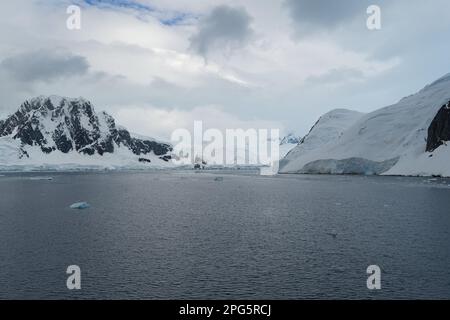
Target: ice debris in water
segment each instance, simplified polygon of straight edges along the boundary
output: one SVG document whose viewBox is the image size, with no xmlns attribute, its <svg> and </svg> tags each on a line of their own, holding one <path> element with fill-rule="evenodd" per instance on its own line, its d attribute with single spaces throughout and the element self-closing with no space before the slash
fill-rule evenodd
<svg viewBox="0 0 450 320">
<path fill-rule="evenodd" d="M 223 177 L 217 177 L 213 180 L 216 181 L 223 181 Z"/>
<path fill-rule="evenodd" d="M 90 205 L 86 202 L 78 202 L 73 204 L 69 207 L 72 209 L 86 209 L 90 207 Z"/>
<path fill-rule="evenodd" d="M 49 177 L 41 176 L 43 177 L 35 176 L 37 177 L 32 177 L 28 180 L 37 181 L 49 181 L 53 180 L 53 177 Z"/>
</svg>

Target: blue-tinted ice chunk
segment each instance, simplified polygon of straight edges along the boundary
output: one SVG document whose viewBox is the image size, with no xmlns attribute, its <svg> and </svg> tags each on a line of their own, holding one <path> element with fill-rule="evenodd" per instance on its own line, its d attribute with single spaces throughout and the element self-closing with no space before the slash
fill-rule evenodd
<svg viewBox="0 0 450 320">
<path fill-rule="evenodd" d="M 71 209 L 78 209 L 80 210 L 89 208 L 91 206 L 86 202 L 77 202 L 79 203 L 75 203 L 70 206 Z"/>
</svg>

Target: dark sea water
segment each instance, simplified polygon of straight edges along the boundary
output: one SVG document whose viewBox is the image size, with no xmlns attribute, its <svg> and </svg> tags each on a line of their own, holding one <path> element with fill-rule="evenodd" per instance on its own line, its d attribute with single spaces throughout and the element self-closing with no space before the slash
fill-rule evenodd
<svg viewBox="0 0 450 320">
<path fill-rule="evenodd" d="M 43 174 L 8 174 L 0 177 L 0 298 L 43 299 L 112 299 L 264 299 L 343 298 L 347 299 L 414 298 L 450 299 L 450 181 L 439 179 L 384 177 L 319 176 L 294 176 L 262 177 L 255 175 L 222 174 L 224 181 L 215 181 L 216 175 L 208 173 L 174 172 L 124 173 L 83 173 L 50 174 L 54 180 L 30 180 L 30 177 Z M 66 286 L 66 270 L 69 265 L 80 265 L 82 276 L 82 290 L 70 292 Z M 368 291 L 366 268 L 374 263 L 382 268 L 382 290 Z M 88 201 L 92 208 L 85 210 L 71 210 L 68 206 L 77 201 Z"/>
</svg>

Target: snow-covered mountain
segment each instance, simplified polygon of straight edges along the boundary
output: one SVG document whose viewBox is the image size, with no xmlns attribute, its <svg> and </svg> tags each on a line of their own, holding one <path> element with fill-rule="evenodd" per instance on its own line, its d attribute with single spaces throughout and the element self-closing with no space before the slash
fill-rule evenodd
<svg viewBox="0 0 450 320">
<path fill-rule="evenodd" d="M 376 174 L 397 175 L 435 175 L 450 176 L 450 148 L 445 141 L 450 141 L 450 74 L 429 85 L 416 94 L 404 98 L 396 104 L 389 106 L 367 114 L 362 114 L 345 110 L 335 110 L 323 116 L 316 124 L 308 135 L 282 160 L 280 172 L 287 173 Z"/>
<path fill-rule="evenodd" d="M 282 138 L 281 137 L 279 149 L 280 155 L 280 157 L 278 158 L 282 159 L 294 148 L 299 144 L 300 140 L 300 138 L 292 133 L 289 133 L 289 134 Z"/>
<path fill-rule="evenodd" d="M 77 99 L 65 98 L 55 96 L 47 97 L 41 97 L 25 101 L 15 113 L 0 122 L 0 168 L 7 169 L 24 167 L 29 168 L 71 168 L 78 165 L 82 166 L 103 167 L 120 167 L 139 166 L 152 164 L 156 166 L 167 166 L 172 149 L 171 145 L 153 140 L 134 137 L 124 128 L 117 126 L 113 117 L 104 112 L 96 113 L 92 103 L 82 98 Z"/>
<path fill-rule="evenodd" d="M 289 133 L 289 134 L 282 138 L 280 144 L 280 146 L 288 144 L 292 144 L 296 145 L 299 144 L 299 143 L 301 139 L 292 133 Z"/>
</svg>

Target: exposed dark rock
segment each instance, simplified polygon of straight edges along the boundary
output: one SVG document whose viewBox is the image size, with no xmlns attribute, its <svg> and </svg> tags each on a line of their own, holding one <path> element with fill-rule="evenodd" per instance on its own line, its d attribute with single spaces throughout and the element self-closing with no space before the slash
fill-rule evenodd
<svg viewBox="0 0 450 320">
<path fill-rule="evenodd" d="M 19 159 L 25 158 L 23 157 L 29 158 L 29 154 L 24 150 L 22 149 L 24 148 L 20 148 L 19 151 Z"/>
<path fill-rule="evenodd" d="M 432 152 L 445 143 L 445 142 L 450 141 L 450 101 L 446 105 L 442 106 L 433 120 L 428 130 L 427 144 L 426 151 L 428 152 Z"/>
<path fill-rule="evenodd" d="M 170 155 L 167 155 L 160 157 L 160 159 L 166 162 L 169 162 L 172 158 L 172 156 Z"/>
<path fill-rule="evenodd" d="M 144 158 L 139 158 L 139 162 L 144 163 L 151 163 L 151 160 Z"/>
</svg>

